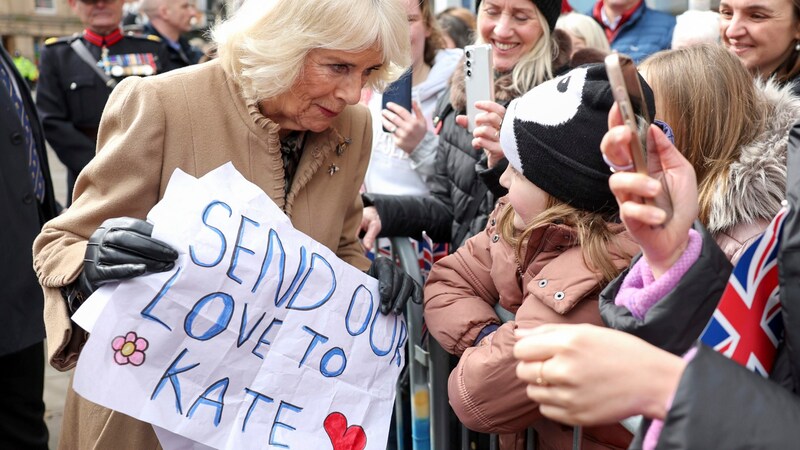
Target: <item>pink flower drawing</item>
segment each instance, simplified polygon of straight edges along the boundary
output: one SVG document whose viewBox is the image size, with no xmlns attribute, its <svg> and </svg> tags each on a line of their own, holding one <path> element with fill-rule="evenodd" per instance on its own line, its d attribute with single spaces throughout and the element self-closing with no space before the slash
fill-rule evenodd
<svg viewBox="0 0 800 450">
<path fill-rule="evenodd" d="M 145 355 L 144 351 L 148 348 L 148 341 L 144 338 L 138 337 L 135 332 L 129 332 L 124 336 L 118 336 L 114 338 L 111 345 L 113 350 L 115 350 L 114 357 L 115 362 L 120 365 L 124 365 L 129 363 L 135 366 L 139 366 L 145 362 Z"/>
</svg>

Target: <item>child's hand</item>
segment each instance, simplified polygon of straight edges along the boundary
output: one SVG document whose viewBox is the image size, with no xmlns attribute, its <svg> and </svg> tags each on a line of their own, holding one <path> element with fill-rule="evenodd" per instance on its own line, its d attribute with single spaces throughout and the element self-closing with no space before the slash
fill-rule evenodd
<svg viewBox="0 0 800 450">
<path fill-rule="evenodd" d="M 698 214 L 698 197 L 695 173 L 692 166 L 680 153 L 658 127 L 650 125 L 647 136 L 647 143 L 651 156 L 660 159 L 661 168 L 651 172 L 650 176 L 633 172 L 616 172 L 609 178 L 609 185 L 619 204 L 621 218 L 627 229 L 639 244 L 656 278 L 664 273 L 681 256 L 688 242 L 688 231 Z M 634 137 L 628 128 L 623 126 L 615 103 L 609 114 L 609 130 L 603 138 L 601 148 L 607 160 L 618 167 L 630 164 L 630 140 Z M 667 212 L 658 206 L 641 203 L 641 198 L 655 198 L 669 194 L 669 201 L 656 201 L 656 204 L 673 204 L 672 217 L 667 221 Z M 656 177 L 663 178 L 667 185 L 668 194 L 663 192 L 662 184 Z"/>
</svg>

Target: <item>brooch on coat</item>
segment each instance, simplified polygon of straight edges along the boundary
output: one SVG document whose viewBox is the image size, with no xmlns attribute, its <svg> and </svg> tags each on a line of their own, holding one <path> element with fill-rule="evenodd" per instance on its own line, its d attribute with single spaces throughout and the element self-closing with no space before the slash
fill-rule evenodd
<svg viewBox="0 0 800 450">
<path fill-rule="evenodd" d="M 337 156 L 341 156 L 348 146 L 352 141 L 350 138 L 343 138 L 336 146 L 335 152 Z M 328 169 L 329 176 L 332 176 L 341 169 L 335 164 L 331 164 Z"/>
<path fill-rule="evenodd" d="M 337 156 L 341 156 L 344 151 L 345 151 L 347 147 L 352 141 L 350 138 L 343 138 L 336 147 L 336 152 Z"/>
</svg>

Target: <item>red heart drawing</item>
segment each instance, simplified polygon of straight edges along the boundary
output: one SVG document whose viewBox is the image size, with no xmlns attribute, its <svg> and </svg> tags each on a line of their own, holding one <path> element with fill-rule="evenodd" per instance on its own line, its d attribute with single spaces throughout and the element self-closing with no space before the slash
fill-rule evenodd
<svg viewBox="0 0 800 450">
<path fill-rule="evenodd" d="M 334 412 L 327 416 L 324 422 L 324 427 L 333 445 L 333 450 L 362 450 L 366 447 L 367 439 L 366 435 L 362 427 L 358 425 L 347 426 L 347 419 L 342 413 Z"/>
</svg>

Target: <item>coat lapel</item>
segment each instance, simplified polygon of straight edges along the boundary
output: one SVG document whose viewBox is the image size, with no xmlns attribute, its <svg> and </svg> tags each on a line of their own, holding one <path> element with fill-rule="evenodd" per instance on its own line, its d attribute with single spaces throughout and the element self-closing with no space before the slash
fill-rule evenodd
<svg viewBox="0 0 800 450">
<path fill-rule="evenodd" d="M 297 195 L 301 192 L 331 154 L 335 152 L 340 155 L 346 147 L 345 143 L 350 141 L 343 137 L 334 128 L 330 128 L 322 133 L 313 133 L 309 132 L 294 180 L 286 199 L 286 203 L 284 209 L 285 213 L 291 218 L 293 205 Z"/>
</svg>

